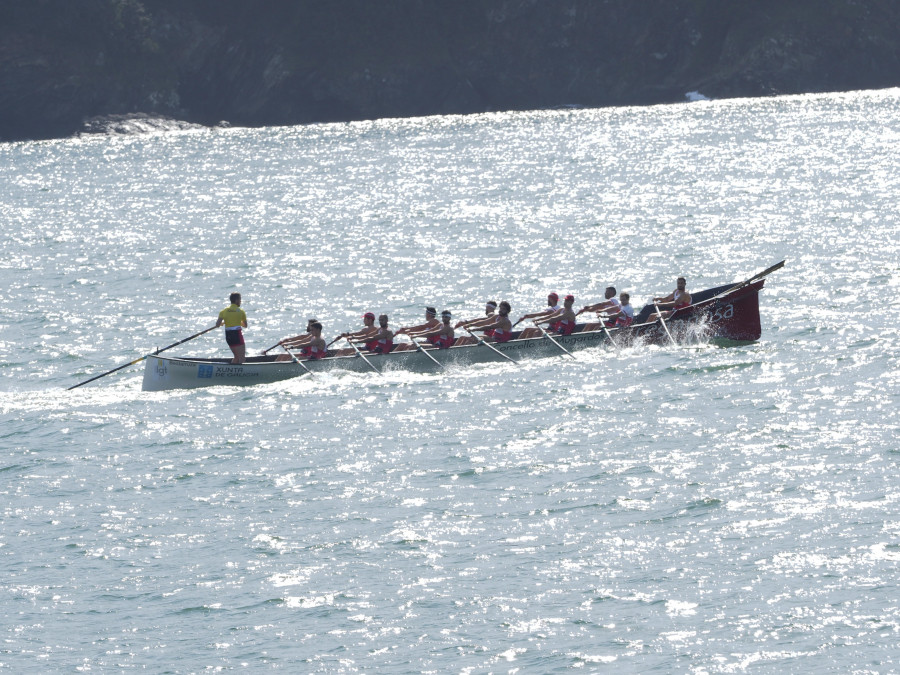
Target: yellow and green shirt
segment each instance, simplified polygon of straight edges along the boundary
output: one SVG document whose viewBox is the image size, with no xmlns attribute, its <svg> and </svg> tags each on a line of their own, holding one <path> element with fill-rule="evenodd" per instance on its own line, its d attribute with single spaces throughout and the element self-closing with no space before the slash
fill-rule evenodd
<svg viewBox="0 0 900 675">
<path fill-rule="evenodd" d="M 241 327 L 247 320 L 246 313 L 237 304 L 231 304 L 230 306 L 222 310 L 219 314 L 219 319 L 223 320 L 225 328 L 230 328 Z"/>
</svg>

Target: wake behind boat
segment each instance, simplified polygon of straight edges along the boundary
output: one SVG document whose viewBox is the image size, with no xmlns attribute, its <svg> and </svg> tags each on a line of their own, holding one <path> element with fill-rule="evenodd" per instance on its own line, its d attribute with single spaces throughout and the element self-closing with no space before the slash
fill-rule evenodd
<svg viewBox="0 0 900 675">
<path fill-rule="evenodd" d="M 299 361 L 294 357 L 272 355 L 248 357 L 244 363 L 234 364 L 227 358 L 164 357 L 157 354 L 147 355 L 142 388 L 146 391 L 154 391 L 215 386 L 239 386 L 277 382 L 321 371 L 340 370 L 359 372 L 401 370 L 426 373 L 440 371 L 442 367 L 486 363 L 500 363 L 552 356 L 609 344 L 611 339 L 617 347 L 635 344 L 667 344 L 674 340 L 674 336 L 696 335 L 706 339 L 752 342 L 761 337 L 758 295 L 767 275 L 783 266 L 782 261 L 745 281 L 694 292 L 692 304 L 676 311 L 664 321 L 647 321 L 655 310 L 653 304 L 643 307 L 631 326 L 607 328 L 598 323 L 577 324 L 571 334 L 520 338 L 522 331 L 516 331 L 507 343 L 486 343 L 472 337 L 458 339 L 451 348 L 422 348 L 409 344 L 398 344 L 389 353 L 381 354 L 328 350 L 324 359 Z"/>
</svg>

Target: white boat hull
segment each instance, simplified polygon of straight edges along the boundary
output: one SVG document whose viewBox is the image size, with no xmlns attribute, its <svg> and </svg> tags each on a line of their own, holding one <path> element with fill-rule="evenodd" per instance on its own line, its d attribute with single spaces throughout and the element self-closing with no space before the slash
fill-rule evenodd
<svg viewBox="0 0 900 675">
<path fill-rule="evenodd" d="M 366 353 L 365 359 L 357 355 L 332 357 L 314 361 L 303 361 L 301 365 L 292 361 L 276 361 L 270 356 L 265 360 L 255 357 L 240 365 L 230 364 L 227 359 L 196 359 L 151 355 L 146 358 L 142 389 L 148 391 L 217 386 L 241 386 L 276 382 L 306 375 L 307 371 L 318 372 L 333 370 L 363 372 L 400 370 L 425 373 L 436 372 L 442 370 L 429 356 L 445 367 L 464 366 L 479 363 L 504 363 L 509 362 L 486 345 L 465 345 L 446 349 L 429 349 L 427 354 L 414 350 L 395 352 L 386 355 Z M 565 355 L 560 349 L 547 338 L 539 337 L 490 345 L 498 351 L 515 360 Z M 556 341 L 570 351 L 601 345 L 608 340 L 603 330 L 564 336 L 553 336 Z"/>
<path fill-rule="evenodd" d="M 272 383 L 327 370 L 342 370 L 360 372 L 402 370 L 426 373 L 438 372 L 447 367 L 484 363 L 496 363 L 565 355 L 561 347 L 570 352 L 609 344 L 610 337 L 620 346 L 640 342 L 660 344 L 670 344 L 672 334 L 740 341 L 758 340 L 761 332 L 758 299 L 765 275 L 781 266 L 783 262 L 741 284 L 710 289 L 694 294 L 694 304 L 671 315 L 664 326 L 656 322 L 638 324 L 624 328 L 581 330 L 567 336 L 531 337 L 500 344 L 465 344 L 444 349 L 413 350 L 400 348 L 388 354 L 334 355 L 319 360 L 298 362 L 272 356 L 255 356 L 240 365 L 231 364 L 229 359 L 212 359 L 165 357 L 157 354 L 147 355 L 142 388 L 147 391 Z M 653 309 L 650 305 L 643 309 L 638 318 L 642 322 Z"/>
</svg>

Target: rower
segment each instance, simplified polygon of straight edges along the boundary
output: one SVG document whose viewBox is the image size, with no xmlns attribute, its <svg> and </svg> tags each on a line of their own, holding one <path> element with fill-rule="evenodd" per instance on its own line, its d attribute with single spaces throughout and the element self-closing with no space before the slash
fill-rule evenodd
<svg viewBox="0 0 900 675">
<path fill-rule="evenodd" d="M 524 315 L 517 321 L 515 325 L 527 319 L 532 319 L 537 320 L 545 318 L 560 311 L 559 300 L 559 295 L 555 292 L 551 292 L 547 297 L 548 308 L 536 312 Z M 541 334 L 539 329 L 531 327 L 524 329 L 519 338 L 527 338 L 536 337 Z"/>
<path fill-rule="evenodd" d="M 435 308 L 426 306 L 425 313 L 426 322 L 415 326 L 404 327 L 396 331 L 395 336 L 405 334 L 412 339 L 423 334 L 441 327 L 441 322 L 436 319 L 437 312 Z"/>
<path fill-rule="evenodd" d="M 576 324 L 576 314 L 572 308 L 575 300 L 574 295 L 566 295 L 563 308 L 557 312 L 542 319 L 536 319 L 534 324 L 539 324 L 546 323 L 551 332 L 555 332 L 561 335 L 568 335 L 572 333 Z"/>
<path fill-rule="evenodd" d="M 310 334 L 309 339 L 306 343 L 302 345 L 300 350 L 301 356 L 309 360 L 318 360 L 322 358 L 326 355 L 326 345 L 325 341 L 321 336 L 323 328 L 322 324 L 315 320 L 309 327 Z"/>
<path fill-rule="evenodd" d="M 606 289 L 603 301 L 591 305 L 587 305 L 577 312 L 576 316 L 584 312 L 595 312 L 599 315 L 602 311 L 614 315 L 619 313 L 620 301 L 616 299 L 616 289 L 611 286 Z"/>
<path fill-rule="evenodd" d="M 667 319 L 679 310 L 688 307 L 692 302 L 692 296 L 686 289 L 686 281 L 684 277 L 679 277 L 676 282 L 676 289 L 671 293 L 665 297 L 653 298 L 653 301 L 661 311 L 650 315 L 646 321 L 650 322 L 656 321 L 660 318 Z"/>
<path fill-rule="evenodd" d="M 630 295 L 624 292 L 619 295 L 620 303 L 618 313 L 610 315 L 610 319 L 614 321 L 614 327 L 627 327 L 633 324 L 634 318 L 634 310 L 630 302 Z"/>
<path fill-rule="evenodd" d="M 339 338 L 348 338 L 352 339 L 367 338 L 374 336 L 379 330 L 375 325 L 375 315 L 371 312 L 366 312 L 363 316 L 364 328 L 354 332 L 345 332 L 340 334 Z"/>
<path fill-rule="evenodd" d="M 498 308 L 498 315 L 493 323 L 477 327 L 471 330 L 483 332 L 485 341 L 490 341 L 500 343 L 508 342 L 512 336 L 512 324 L 509 318 L 511 307 L 507 301 L 500 301 Z M 489 336 L 488 331 L 493 333 Z"/>
<path fill-rule="evenodd" d="M 425 338 L 430 344 L 440 349 L 445 349 L 451 347 L 454 341 L 454 329 L 450 324 L 452 316 L 450 310 L 444 310 L 441 314 L 442 323 L 439 328 L 423 333 L 419 333 L 417 337 Z"/>
<path fill-rule="evenodd" d="M 485 316 L 474 319 L 459 321 L 455 326 L 455 328 L 473 328 L 490 324 L 495 322 L 496 316 L 497 302 L 492 300 L 491 300 L 486 303 L 485 310 Z M 490 332 L 485 331 L 485 335 L 488 336 L 492 335 L 492 331 Z"/>
<path fill-rule="evenodd" d="M 307 343 L 310 338 L 310 329 L 313 324 L 319 322 L 314 316 L 308 319 L 305 333 L 300 334 L 289 338 L 286 338 L 278 342 L 278 346 L 293 347 L 297 347 Z"/>
<path fill-rule="evenodd" d="M 522 316 L 516 323 L 518 324 L 527 319 L 540 319 L 560 311 L 559 301 L 559 295 L 555 292 L 551 292 L 547 297 L 547 308 L 539 311 Z"/>
<path fill-rule="evenodd" d="M 365 344 L 366 349 L 374 353 L 379 353 L 388 354 L 393 348 L 393 342 L 394 332 L 388 328 L 389 317 L 385 313 L 378 317 L 379 323 L 379 327 L 377 331 L 374 335 L 350 340 L 350 342 L 358 344 Z"/>
</svg>

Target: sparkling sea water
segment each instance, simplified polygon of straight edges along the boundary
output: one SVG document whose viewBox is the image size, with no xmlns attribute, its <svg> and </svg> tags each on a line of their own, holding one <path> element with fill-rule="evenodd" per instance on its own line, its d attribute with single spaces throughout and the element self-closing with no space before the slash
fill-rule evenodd
<svg viewBox="0 0 900 675">
<path fill-rule="evenodd" d="M 487 114 L 277 128 L 212 130 L 0 144 L 0 280 L 0 609 L 3 617 L 0 669 L 12 672 L 274 670 L 311 673 L 784 672 L 900 672 L 900 443 L 900 89 L 647 107 Z M 425 304 L 474 318 L 488 299 L 511 301 L 514 317 L 541 308 L 548 291 L 574 294 L 579 305 L 598 300 L 607 284 L 631 292 L 635 307 L 671 290 L 680 274 L 697 290 L 746 278 L 784 258 L 760 295 L 763 338 L 745 346 L 638 347 L 425 374 L 327 374 L 257 387 L 142 393 L 141 363 L 70 392 L 65 388 L 213 325 L 233 289 L 243 293 L 250 354 L 300 332 L 311 315 L 324 322 L 326 338 L 360 326 L 363 312 L 389 313 L 394 326 L 420 322 Z M 168 352 L 175 355 L 227 355 L 218 330 Z"/>
</svg>

